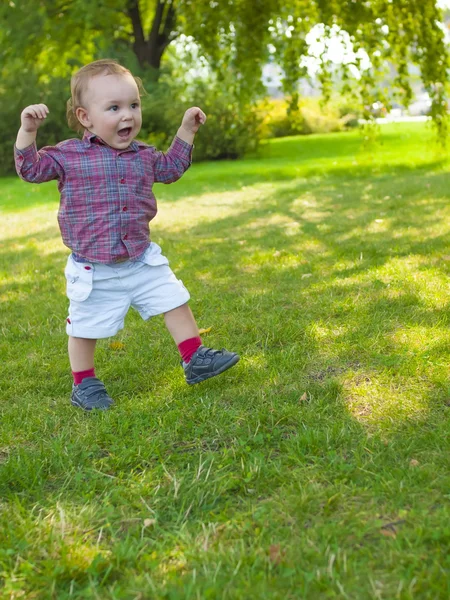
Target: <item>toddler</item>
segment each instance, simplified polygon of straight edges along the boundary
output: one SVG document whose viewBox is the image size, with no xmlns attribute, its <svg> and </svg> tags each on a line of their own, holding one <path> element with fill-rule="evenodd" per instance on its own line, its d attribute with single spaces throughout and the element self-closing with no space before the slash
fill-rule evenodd
<svg viewBox="0 0 450 600">
<path fill-rule="evenodd" d="M 130 306 L 138 310 L 144 320 L 162 313 L 168 329 L 178 347 L 187 383 L 194 384 L 219 374 L 236 364 L 240 358 L 236 353 L 208 348 L 202 345 L 197 326 L 188 304 L 189 294 L 181 281 L 176 278 L 159 246 L 149 239 L 149 222 L 156 216 L 157 206 L 152 190 L 154 182 L 170 183 L 179 179 L 190 166 L 194 136 L 207 118 L 201 109 L 194 107 L 187 110 L 169 150 L 165 154 L 135 139 L 141 129 L 142 121 L 140 98 L 141 82 L 114 60 L 99 60 L 84 66 L 71 79 L 71 96 L 67 108 L 69 125 L 84 135 L 81 139 L 70 139 L 37 151 L 35 142 L 37 130 L 50 112 L 44 104 L 31 105 L 23 110 L 15 148 L 16 173 L 25 181 L 36 183 L 58 180 L 60 199 L 58 221 L 64 243 L 71 251 L 65 270 L 70 307 L 66 324 L 69 357 L 74 380 L 71 397 L 72 405 L 88 411 L 94 409 L 107 410 L 113 402 L 101 381 L 95 376 L 94 356 L 97 339 L 113 336 L 121 329 Z"/>
</svg>

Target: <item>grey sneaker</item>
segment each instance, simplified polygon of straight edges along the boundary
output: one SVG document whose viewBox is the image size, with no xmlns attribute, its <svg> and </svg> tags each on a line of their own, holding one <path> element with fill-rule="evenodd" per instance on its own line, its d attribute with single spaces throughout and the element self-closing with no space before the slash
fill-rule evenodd
<svg viewBox="0 0 450 600">
<path fill-rule="evenodd" d="M 113 400 L 109 396 L 106 391 L 104 384 L 96 377 L 89 377 L 84 379 L 79 385 L 73 385 L 71 400 L 71 404 L 86 411 L 90 411 L 94 409 L 101 410 L 106 410 L 113 404 Z"/>
<path fill-rule="evenodd" d="M 211 349 L 201 345 L 193 355 L 189 363 L 181 362 L 185 373 L 187 383 L 190 385 L 198 383 L 215 376 L 223 372 L 236 364 L 239 360 L 239 355 L 224 349 L 218 350 Z"/>
</svg>

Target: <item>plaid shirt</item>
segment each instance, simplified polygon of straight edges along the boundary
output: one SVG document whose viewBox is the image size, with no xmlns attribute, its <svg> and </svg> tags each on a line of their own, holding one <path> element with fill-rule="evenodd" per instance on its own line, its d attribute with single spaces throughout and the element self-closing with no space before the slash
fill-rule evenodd
<svg viewBox="0 0 450 600">
<path fill-rule="evenodd" d="M 37 151 L 35 143 L 22 150 L 15 149 L 15 159 L 17 174 L 27 182 L 38 183 L 57 179 L 61 198 L 58 214 L 58 220 L 64 244 L 70 248 L 77 258 L 83 258 L 93 262 L 107 263 L 140 257 L 149 245 L 149 223 L 157 214 L 157 204 L 152 188 L 154 182 L 169 183 L 178 180 L 191 164 L 192 146 L 176 137 L 166 154 L 144 143 L 133 141 L 126 150 L 113 149 L 92 133 L 86 131 L 82 139 L 69 139 L 53 147 L 45 147 Z"/>
</svg>

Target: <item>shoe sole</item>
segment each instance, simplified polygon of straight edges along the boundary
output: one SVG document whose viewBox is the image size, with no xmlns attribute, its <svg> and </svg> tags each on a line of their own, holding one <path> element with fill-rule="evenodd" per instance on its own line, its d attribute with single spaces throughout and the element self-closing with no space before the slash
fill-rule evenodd
<svg viewBox="0 0 450 600">
<path fill-rule="evenodd" d="M 193 385 L 220 374 L 232 367 L 238 362 L 240 358 L 239 355 L 234 355 L 230 360 L 217 370 L 211 373 L 201 375 L 197 376 L 194 380 L 186 380 L 189 385 Z"/>
<path fill-rule="evenodd" d="M 109 409 L 111 405 L 110 405 L 106 407 L 95 407 L 88 409 L 84 408 L 82 405 L 75 401 L 71 399 L 71 404 L 76 407 L 79 408 L 85 412 L 90 412 L 93 410 L 107 410 Z"/>
</svg>

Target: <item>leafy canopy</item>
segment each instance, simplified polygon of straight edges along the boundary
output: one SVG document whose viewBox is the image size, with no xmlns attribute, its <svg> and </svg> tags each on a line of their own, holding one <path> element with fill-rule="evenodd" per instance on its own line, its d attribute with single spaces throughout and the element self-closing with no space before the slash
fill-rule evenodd
<svg viewBox="0 0 450 600">
<path fill-rule="evenodd" d="M 342 65 L 340 82 L 358 88 L 364 102 L 381 96 L 386 64 L 393 70 L 395 89 L 408 101 L 411 96 L 409 73 L 411 64 L 419 67 L 422 80 L 433 101 L 433 115 L 437 122 L 442 121 L 446 111 L 446 88 L 448 60 L 441 21 L 443 17 L 434 0 L 251 0 L 105 0 L 97 2 L 90 0 L 11 0 L 0 7 L 0 63 L 3 69 L 11 68 L 18 58 L 40 69 L 41 76 L 54 77 L 68 74 L 77 66 L 100 56 L 114 55 L 141 69 L 152 66 L 157 72 L 166 49 L 182 34 L 193 37 L 216 74 L 232 73 L 240 94 L 248 98 L 253 97 L 261 91 L 261 73 L 263 65 L 273 56 L 284 71 L 284 90 L 292 95 L 295 104 L 297 84 L 307 73 L 301 59 L 308 54 L 307 34 L 315 24 L 324 23 L 326 32 L 339 27 L 348 32 L 356 53 L 362 48 L 369 56 L 372 67 L 355 80 L 349 64 Z M 326 95 L 334 81 L 332 75 L 335 65 L 324 55 L 319 75 Z M 361 58 L 355 58 L 354 66 L 361 67 Z"/>
</svg>

